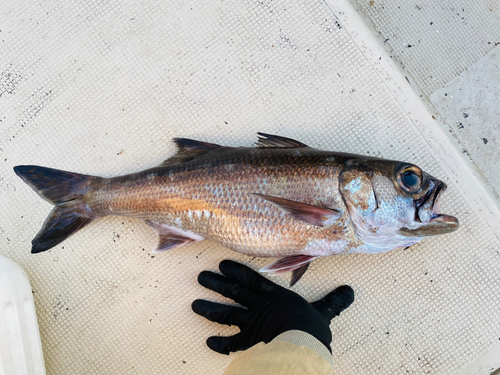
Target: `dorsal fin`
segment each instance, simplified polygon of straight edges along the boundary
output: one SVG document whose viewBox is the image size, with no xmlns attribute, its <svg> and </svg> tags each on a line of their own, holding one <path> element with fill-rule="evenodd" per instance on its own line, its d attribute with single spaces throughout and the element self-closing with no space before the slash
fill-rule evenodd
<svg viewBox="0 0 500 375">
<path fill-rule="evenodd" d="M 298 141 L 289 138 L 258 132 L 259 138 L 256 144 L 258 147 L 265 148 L 274 148 L 278 147 L 283 148 L 293 148 L 310 147 Z"/>
<path fill-rule="evenodd" d="M 176 144 L 178 148 L 178 152 L 173 156 L 165 161 L 160 165 L 161 167 L 171 165 L 177 164 L 193 160 L 193 159 L 210 151 L 216 149 L 221 148 L 222 146 L 215 144 L 204 142 L 183 138 L 174 138 L 173 140 Z"/>
<path fill-rule="evenodd" d="M 183 138 L 174 138 L 173 140 L 176 144 L 179 150 L 178 153 L 197 152 L 206 152 L 221 147 L 220 145 L 206 142 Z"/>
</svg>

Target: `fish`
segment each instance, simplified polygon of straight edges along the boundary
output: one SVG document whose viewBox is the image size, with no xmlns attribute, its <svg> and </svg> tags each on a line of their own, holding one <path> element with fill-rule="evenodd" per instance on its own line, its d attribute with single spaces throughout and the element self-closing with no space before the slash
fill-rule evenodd
<svg viewBox="0 0 500 375">
<path fill-rule="evenodd" d="M 458 218 L 439 213 L 439 201 L 447 188 L 446 184 L 411 163 L 346 153 L 318 150 L 293 139 L 259 132 L 256 147 L 231 147 L 183 138 L 173 138 L 179 151 L 159 166 L 135 173 L 109 178 L 93 176 L 33 165 L 17 166 L 13 169 L 36 193 L 55 206 L 32 242 L 31 253 L 39 253 L 50 249 L 93 221 L 106 216 L 121 216 L 142 219 L 158 234 L 159 240 L 154 252 L 163 252 L 205 240 L 213 241 L 225 247 L 249 256 L 277 258 L 260 270 L 272 276 L 291 272 L 291 287 L 302 277 L 313 260 L 325 256 L 360 253 L 376 254 L 412 245 L 428 237 L 453 232 L 459 228 Z"/>
</svg>

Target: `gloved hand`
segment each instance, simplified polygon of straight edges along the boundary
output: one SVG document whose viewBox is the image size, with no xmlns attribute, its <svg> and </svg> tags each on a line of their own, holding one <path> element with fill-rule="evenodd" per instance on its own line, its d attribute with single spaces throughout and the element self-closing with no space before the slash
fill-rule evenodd
<svg viewBox="0 0 500 375">
<path fill-rule="evenodd" d="M 321 342 L 331 351 L 332 334 L 329 326 L 332 319 L 345 309 L 350 306 L 354 299 L 354 292 L 350 286 L 345 285 L 336 289 L 320 300 L 310 303 L 299 295 L 270 281 L 248 267 L 230 260 L 223 260 L 218 267 L 224 276 L 208 271 L 202 271 L 197 279 L 201 285 L 235 301 L 249 309 L 216 303 L 204 300 L 195 300 L 192 304 L 193 311 L 211 321 L 222 324 L 239 326 L 241 332 L 233 336 L 227 337 L 212 336 L 207 339 L 207 346 L 217 352 L 224 354 L 249 348 L 260 342 L 268 343 L 281 333 L 291 330 L 298 330 L 306 332 L 317 338 Z"/>
</svg>

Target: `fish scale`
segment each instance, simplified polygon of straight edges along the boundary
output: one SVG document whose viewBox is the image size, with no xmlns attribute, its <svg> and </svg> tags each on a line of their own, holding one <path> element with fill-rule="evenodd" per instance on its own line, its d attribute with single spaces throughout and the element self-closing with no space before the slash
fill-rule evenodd
<svg viewBox="0 0 500 375">
<path fill-rule="evenodd" d="M 285 198 L 311 204 L 345 208 L 338 191 L 338 176 L 340 168 L 327 160 L 332 155 L 312 149 L 298 153 L 288 148 L 264 149 L 256 154 L 253 148 L 228 149 L 224 154 L 217 154 L 207 160 L 195 160 L 180 166 L 168 166 L 155 168 L 135 174 L 113 178 L 98 182 L 102 185 L 94 187 L 86 202 L 98 216 L 115 215 L 133 217 L 160 222 L 199 234 L 205 238 L 213 240 L 231 249 L 249 255 L 263 257 L 275 257 L 300 254 L 324 256 L 329 254 L 323 249 L 305 249 L 310 238 L 334 242 L 339 239 L 339 232 L 345 232 L 342 238 L 348 237 L 348 215 L 333 228 L 316 227 L 293 218 L 268 202 L 251 194 L 257 193 Z M 354 243 L 355 237 L 351 231 L 350 240 Z M 227 165 L 232 165 L 228 174 Z"/>
</svg>

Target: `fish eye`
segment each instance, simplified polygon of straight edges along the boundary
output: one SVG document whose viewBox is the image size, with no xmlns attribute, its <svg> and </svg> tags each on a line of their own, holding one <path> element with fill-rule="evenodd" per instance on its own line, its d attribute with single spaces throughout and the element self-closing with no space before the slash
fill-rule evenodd
<svg viewBox="0 0 500 375">
<path fill-rule="evenodd" d="M 397 174 L 397 181 L 400 187 L 405 191 L 410 194 L 414 194 L 418 192 L 424 185 L 424 177 L 422 171 L 418 167 L 411 165 L 401 165 Z"/>
<path fill-rule="evenodd" d="M 410 170 L 411 171 L 406 171 L 403 173 L 402 180 L 407 187 L 411 189 L 412 189 L 420 185 L 420 179 L 418 175 L 414 172 Z"/>
</svg>

